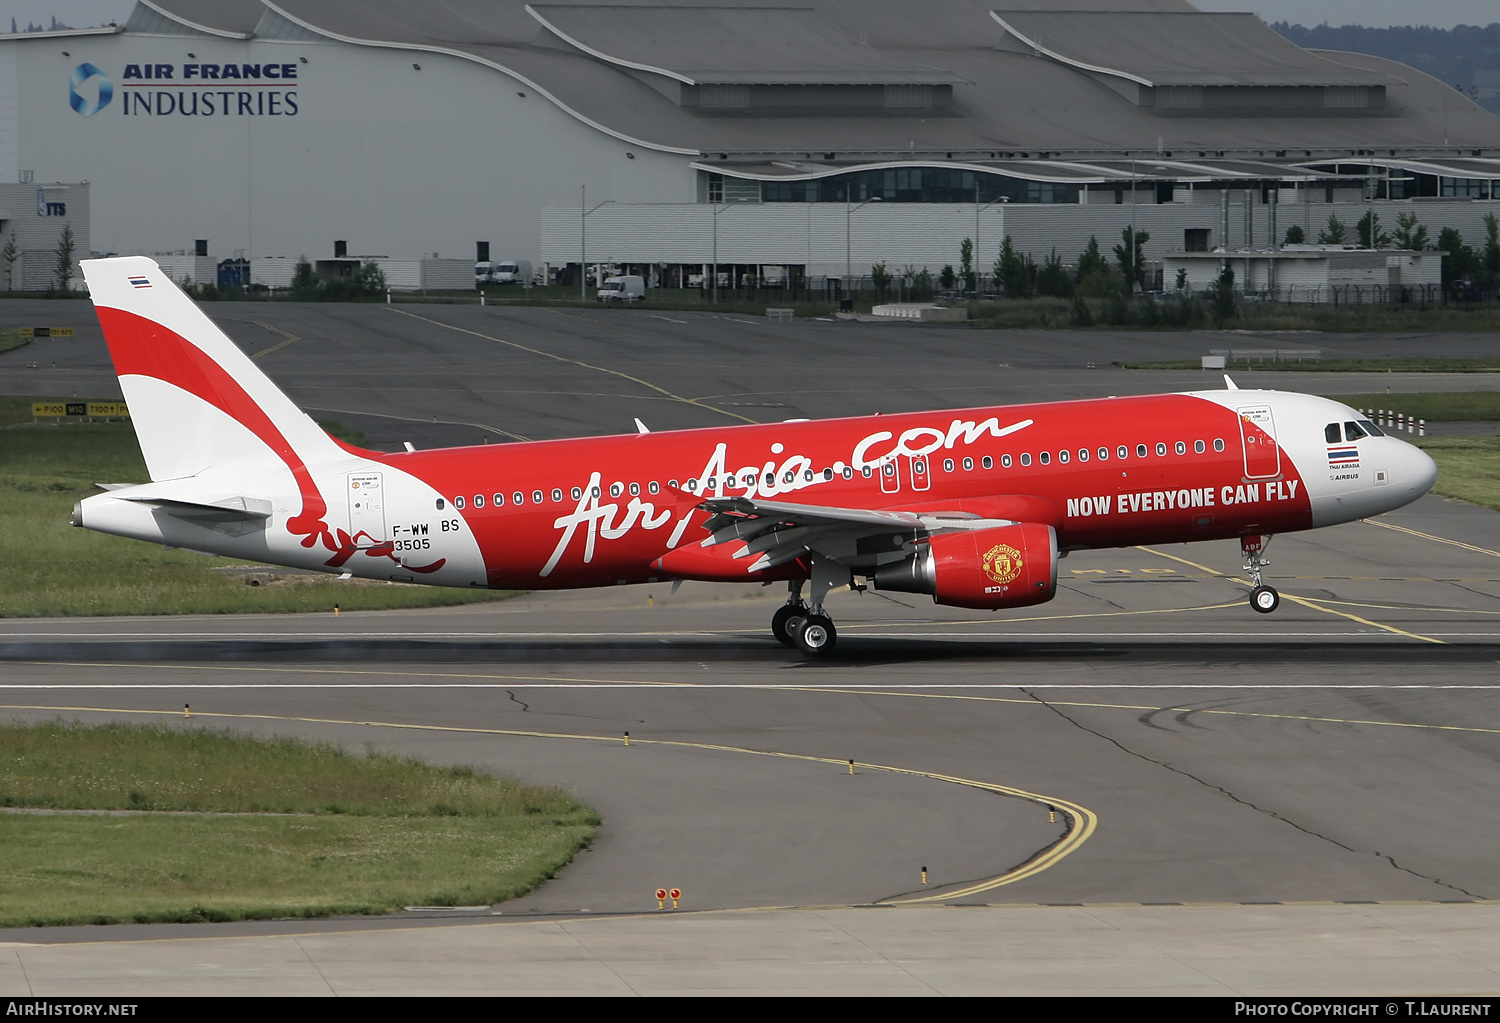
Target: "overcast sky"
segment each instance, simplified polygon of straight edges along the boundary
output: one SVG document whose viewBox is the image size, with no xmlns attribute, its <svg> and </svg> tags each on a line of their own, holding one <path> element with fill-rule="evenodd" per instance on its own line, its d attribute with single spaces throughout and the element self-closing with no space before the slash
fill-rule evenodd
<svg viewBox="0 0 1500 1023">
<path fill-rule="evenodd" d="M 1269 22 L 1283 20 L 1307 26 L 1322 24 L 1359 24 L 1375 27 L 1394 25 L 1423 24 L 1446 29 L 1458 24 L 1486 25 L 1500 20 L 1500 4 L 1493 0 L 1427 0 L 1417 5 L 1408 0 L 1192 0 L 1200 9 L 1216 11 L 1253 11 Z M 23 29 L 27 21 L 46 25 L 53 15 L 76 28 L 124 20 L 133 6 L 133 0 L 0 0 L 0 31 L 7 31 L 12 16 Z M 1003 0 L 996 0 L 995 7 L 1004 7 Z"/>
</svg>

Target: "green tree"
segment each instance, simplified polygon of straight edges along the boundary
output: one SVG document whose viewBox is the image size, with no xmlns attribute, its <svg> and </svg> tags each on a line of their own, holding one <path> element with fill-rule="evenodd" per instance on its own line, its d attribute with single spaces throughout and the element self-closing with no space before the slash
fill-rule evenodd
<svg viewBox="0 0 1500 1023">
<path fill-rule="evenodd" d="M 1440 230 L 1436 247 L 1442 252 L 1442 282 L 1445 287 L 1458 280 L 1471 280 L 1478 276 L 1482 268 L 1482 258 L 1472 247 L 1464 244 L 1460 233 L 1457 229 L 1449 227 Z"/>
<path fill-rule="evenodd" d="M 373 261 L 367 261 L 362 264 L 357 276 L 360 291 L 363 295 L 372 297 L 385 295 L 387 287 L 387 280 L 380 266 Z"/>
<path fill-rule="evenodd" d="M 977 276 L 975 272 L 974 253 L 974 247 L 972 239 L 965 237 L 961 243 L 959 277 L 965 292 L 975 292 L 977 288 Z"/>
<path fill-rule="evenodd" d="M 930 270 L 924 266 L 916 275 L 912 285 L 911 297 L 916 300 L 925 300 L 933 298 L 933 279 Z M 951 277 L 951 267 L 944 267 L 948 271 Z"/>
<path fill-rule="evenodd" d="M 1347 238 L 1347 228 L 1334 214 L 1330 214 L 1327 226 L 1318 234 L 1318 245 L 1343 245 Z"/>
<path fill-rule="evenodd" d="M 884 261 L 872 265 L 871 270 L 872 283 L 879 297 L 884 298 L 888 291 L 893 278 Z"/>
<path fill-rule="evenodd" d="M 0 250 L 0 263 L 3 263 L 3 268 L 5 291 L 13 291 L 13 281 L 14 265 L 20 256 L 14 233 L 8 236 L 4 250 Z"/>
<path fill-rule="evenodd" d="M 1186 291 L 1188 283 L 1188 272 L 1186 267 L 1180 267 L 1177 272 L 1175 282 L 1175 289 L 1180 292 Z"/>
<path fill-rule="evenodd" d="M 1426 226 L 1419 224 L 1417 214 L 1408 211 L 1398 215 L 1398 226 L 1393 238 L 1396 248 L 1410 250 L 1425 250 L 1432 247 Z"/>
<path fill-rule="evenodd" d="M 69 293 L 73 270 L 75 243 L 74 235 L 70 224 L 64 226 L 56 251 L 56 258 L 54 274 L 58 291 L 65 295 Z"/>
<path fill-rule="evenodd" d="M 939 274 L 938 279 L 939 286 L 945 291 L 952 291 L 956 285 L 957 281 L 957 277 L 954 268 L 951 264 L 945 264 L 942 268 Z"/>
<path fill-rule="evenodd" d="M 1218 325 L 1236 317 L 1234 294 L 1235 275 L 1231 267 L 1226 263 L 1210 291 L 1214 320 Z"/>
<path fill-rule="evenodd" d="M 1305 233 L 1303 228 L 1298 225 L 1293 225 L 1287 229 L 1283 245 L 1299 245 L 1305 243 Z"/>
<path fill-rule="evenodd" d="M 1029 271 L 1028 260 L 1017 251 L 1010 236 L 1006 234 L 999 254 L 993 264 L 992 269 L 995 279 L 1001 286 L 1006 296 L 1013 299 L 1028 298 L 1032 295 L 1032 275 Z"/>
<path fill-rule="evenodd" d="M 1081 282 L 1088 276 L 1096 274 L 1101 270 L 1108 271 L 1108 265 L 1101 253 L 1097 238 L 1091 235 L 1090 240 L 1084 252 L 1080 254 L 1077 270 L 1077 279 Z"/>
<path fill-rule="evenodd" d="M 302 301 L 307 301 L 317 299 L 322 289 L 311 261 L 305 256 L 300 257 L 295 267 L 290 288 L 293 298 Z"/>
<path fill-rule="evenodd" d="M 1150 237 L 1149 233 L 1137 231 L 1130 227 L 1122 229 L 1122 243 L 1114 247 L 1114 254 L 1122 276 L 1125 280 L 1127 292 L 1133 293 L 1135 288 L 1144 288 L 1145 269 L 1143 258 L 1143 246 Z"/>
<path fill-rule="evenodd" d="M 1074 282 L 1072 276 L 1064 266 L 1054 248 L 1051 253 L 1045 260 L 1037 275 L 1036 294 L 1064 298 L 1071 297 L 1074 292 Z"/>
<path fill-rule="evenodd" d="M 1486 234 L 1486 240 L 1482 255 L 1483 269 L 1492 281 L 1500 278 L 1500 223 L 1494 213 L 1486 213 L 1484 219 Z"/>
<path fill-rule="evenodd" d="M 1371 249 L 1381 249 L 1390 247 L 1391 241 L 1390 235 L 1381 228 L 1379 217 L 1373 210 L 1368 210 L 1357 224 L 1357 230 L 1360 248 Z"/>
</svg>

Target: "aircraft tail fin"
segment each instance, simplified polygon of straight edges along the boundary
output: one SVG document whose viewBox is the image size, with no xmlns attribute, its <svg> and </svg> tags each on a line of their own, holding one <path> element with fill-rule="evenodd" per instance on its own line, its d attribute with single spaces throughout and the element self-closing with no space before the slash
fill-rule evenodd
<svg viewBox="0 0 1500 1023">
<path fill-rule="evenodd" d="M 152 481 L 191 477 L 207 471 L 278 460 L 291 465 L 339 457 L 344 450 L 298 407 L 147 256 L 83 260 L 81 264 Z"/>
</svg>

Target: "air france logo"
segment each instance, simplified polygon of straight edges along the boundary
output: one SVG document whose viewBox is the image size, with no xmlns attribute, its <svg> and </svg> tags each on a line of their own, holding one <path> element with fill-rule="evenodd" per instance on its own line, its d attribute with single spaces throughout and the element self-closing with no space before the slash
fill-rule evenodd
<svg viewBox="0 0 1500 1023">
<path fill-rule="evenodd" d="M 82 63 L 73 69 L 70 78 L 69 101 L 72 108 L 84 117 L 90 117 L 108 105 L 113 96 L 114 87 L 111 78 L 91 63 Z"/>
</svg>

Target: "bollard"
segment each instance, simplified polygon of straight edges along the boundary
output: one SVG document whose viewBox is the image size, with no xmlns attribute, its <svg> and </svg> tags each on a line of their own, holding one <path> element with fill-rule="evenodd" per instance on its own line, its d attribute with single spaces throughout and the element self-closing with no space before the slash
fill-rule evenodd
<svg viewBox="0 0 1500 1023">
<path fill-rule="evenodd" d="M 669 893 L 672 900 L 674 910 L 678 909 L 678 900 L 680 899 L 681 893 L 679 889 L 673 888 Z"/>
<path fill-rule="evenodd" d="M 188 703 L 184 703 L 184 718 L 190 718 L 190 708 Z"/>
<path fill-rule="evenodd" d="M 386 304 L 391 304 L 391 292 L 389 288 L 387 288 L 386 293 Z"/>
<path fill-rule="evenodd" d="M 926 885 L 928 884 L 928 869 L 924 864 L 921 868 L 921 884 Z"/>
<path fill-rule="evenodd" d="M 648 607 L 654 607 L 654 596 L 649 594 L 648 595 Z"/>
<path fill-rule="evenodd" d="M 855 772 L 854 767 L 855 762 L 852 758 L 848 762 L 849 771 L 849 775 L 853 776 Z"/>
<path fill-rule="evenodd" d="M 1425 419 L 1420 419 L 1418 422 L 1418 437 L 1426 437 L 1425 426 Z"/>
<path fill-rule="evenodd" d="M 334 604 L 334 613 L 336 617 L 340 615 L 340 608 L 338 604 Z"/>
<path fill-rule="evenodd" d="M 1056 819 L 1056 808 L 1049 804 L 1047 808 L 1049 815 L 1049 823 L 1055 823 Z"/>
<path fill-rule="evenodd" d="M 630 734 L 627 730 L 624 733 L 624 744 L 627 748 L 630 744 Z"/>
<path fill-rule="evenodd" d="M 658 903 L 658 909 L 661 910 L 665 908 L 665 901 L 667 894 L 666 890 L 658 888 L 655 893 Z"/>
<path fill-rule="evenodd" d="M 486 304 L 486 297 L 485 292 L 481 291 L 480 293 L 481 303 L 480 303 L 483 308 Z"/>
</svg>

